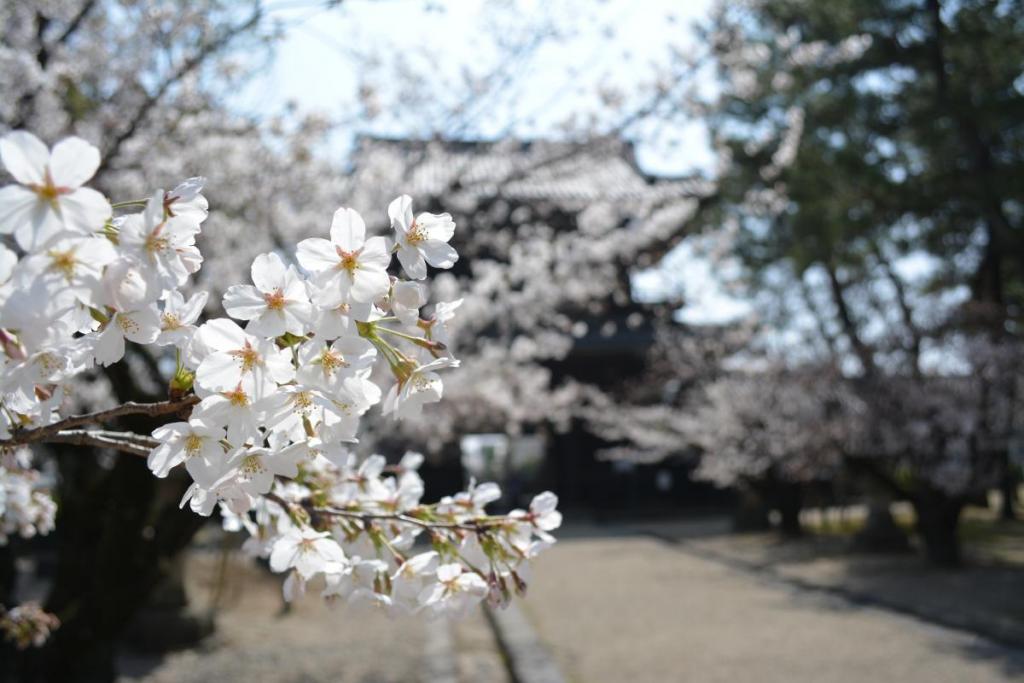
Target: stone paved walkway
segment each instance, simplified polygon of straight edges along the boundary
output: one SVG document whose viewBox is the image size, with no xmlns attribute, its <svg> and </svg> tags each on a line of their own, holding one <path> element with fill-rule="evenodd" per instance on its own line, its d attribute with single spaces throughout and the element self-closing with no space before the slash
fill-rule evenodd
<svg viewBox="0 0 1024 683">
<path fill-rule="evenodd" d="M 675 544 L 640 534 L 638 527 L 569 526 L 556 547 L 536 561 L 529 596 L 518 605 L 569 683 L 744 683 L 852 683 L 884 681 L 943 683 L 1024 681 L 1024 651 L 893 611 L 852 601 L 823 590 L 804 588 L 784 572 L 751 570 L 722 559 L 753 561 L 752 549 L 711 523 L 657 533 L 683 541 Z M 200 649 L 173 654 L 160 661 L 130 660 L 122 683 L 195 683 L 243 681 L 257 683 L 512 683 L 488 620 L 481 613 L 428 635 L 437 625 L 414 619 L 390 620 L 376 612 L 343 606 L 329 610 L 313 595 L 282 615 L 279 579 L 234 557 L 227 568 L 232 579 L 221 599 L 218 634 Z M 201 608 L 214 582 L 214 555 L 197 554 L 190 563 L 189 586 L 193 599 Z M 801 582 L 819 577 L 826 587 L 838 574 L 818 563 L 801 564 Z M 971 585 L 950 584 L 969 594 Z M 942 604 L 958 604 L 946 594 Z"/>
<path fill-rule="evenodd" d="M 328 609 L 316 595 L 307 596 L 286 613 L 282 613 L 281 579 L 257 568 L 244 558 L 234 556 L 229 563 L 229 578 L 217 621 L 219 631 L 199 648 L 172 654 L 157 662 L 127 660 L 126 665 L 140 675 L 122 678 L 121 683 L 382 683 L 416 683 L 426 668 L 426 630 L 422 620 L 392 620 L 373 610 L 343 605 Z M 189 560 L 188 585 L 191 599 L 201 607 L 209 594 L 217 557 L 213 554 L 196 554 Z"/>
<path fill-rule="evenodd" d="M 963 632 L 939 627 L 920 620 L 881 609 L 855 605 L 846 600 L 766 581 L 654 539 L 634 536 L 600 537 L 585 532 L 572 534 L 536 562 L 531 592 L 522 606 L 552 650 L 568 680 L 581 683 L 714 682 L 858 683 L 869 681 L 948 683 L 1024 680 L 1024 653 Z"/>
</svg>

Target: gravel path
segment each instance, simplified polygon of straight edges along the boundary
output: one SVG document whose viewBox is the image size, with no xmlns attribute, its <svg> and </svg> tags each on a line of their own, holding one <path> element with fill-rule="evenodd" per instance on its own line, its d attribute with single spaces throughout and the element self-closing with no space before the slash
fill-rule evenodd
<svg viewBox="0 0 1024 683">
<path fill-rule="evenodd" d="M 301 683 L 414 683 L 420 680 L 426 667 L 426 625 L 422 619 L 390 619 L 374 610 L 343 605 L 328 609 L 315 593 L 296 603 L 289 613 L 282 614 L 281 579 L 261 570 L 240 556 L 230 562 L 226 594 L 217 620 L 218 632 L 199 649 L 170 654 L 146 673 L 121 679 L 121 683 Z M 199 555 L 190 560 L 188 584 L 193 600 L 200 603 L 208 593 L 214 570 L 214 557 Z"/>
<path fill-rule="evenodd" d="M 522 604 L 569 680 L 580 683 L 711 682 L 859 683 L 867 681 L 978 683 L 1024 680 L 1024 653 L 966 634 L 879 609 L 854 606 L 841 599 L 786 588 L 679 550 L 651 538 L 621 537 L 564 540 L 536 562 L 530 595 Z"/>
</svg>

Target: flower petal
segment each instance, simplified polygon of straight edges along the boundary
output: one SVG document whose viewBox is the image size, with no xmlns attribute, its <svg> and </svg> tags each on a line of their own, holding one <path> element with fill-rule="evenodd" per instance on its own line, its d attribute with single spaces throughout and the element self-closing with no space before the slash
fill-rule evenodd
<svg viewBox="0 0 1024 683">
<path fill-rule="evenodd" d="M 233 285 L 225 292 L 222 301 L 225 312 L 232 317 L 241 320 L 250 320 L 264 313 L 267 309 L 267 304 L 262 294 L 256 287 L 249 285 Z"/>
<path fill-rule="evenodd" d="M 429 239 L 420 245 L 420 249 L 428 263 L 437 268 L 450 268 L 458 261 L 458 254 L 455 249 L 445 242 L 433 239 Z"/>
<path fill-rule="evenodd" d="M 362 247 L 365 240 L 365 224 L 358 212 L 349 208 L 339 208 L 334 215 L 330 231 L 331 241 L 345 251 L 353 252 Z"/>
<path fill-rule="evenodd" d="M 65 188 L 77 188 L 93 177 L 100 163 L 100 153 L 96 147 L 79 137 L 70 137 L 61 141 L 54 147 L 49 160 L 51 179 L 56 187 Z"/>
<path fill-rule="evenodd" d="M 14 131 L 0 138 L 0 158 L 11 175 L 20 183 L 27 185 L 41 185 L 45 183 L 46 170 L 50 155 L 46 145 L 35 136 L 25 131 Z"/>
<path fill-rule="evenodd" d="M 271 292 L 278 288 L 283 288 L 285 284 L 285 277 L 287 269 L 283 261 L 276 253 L 271 252 L 257 255 L 252 263 L 251 270 L 252 281 L 261 292 Z"/>
<path fill-rule="evenodd" d="M 32 213 L 39 201 L 39 197 L 33 191 L 18 185 L 9 185 L 0 189 L 0 234 L 9 234 L 26 224 L 31 223 Z"/>
<path fill-rule="evenodd" d="M 62 195 L 57 199 L 65 225 L 68 230 L 85 234 L 89 234 L 102 230 L 106 221 L 112 214 L 112 208 L 107 198 L 97 191 L 90 188 L 80 188 L 69 194 Z"/>
<path fill-rule="evenodd" d="M 300 265 L 306 270 L 312 273 L 318 273 L 335 268 L 339 265 L 339 258 L 332 242 L 321 238 L 308 238 L 299 242 L 296 248 L 296 257 Z"/>
<path fill-rule="evenodd" d="M 399 234 L 404 235 L 407 231 L 413 219 L 412 206 L 412 198 L 408 195 L 402 195 L 390 203 L 388 209 L 388 215 L 390 219 L 392 228 Z"/>
<path fill-rule="evenodd" d="M 426 278 L 427 274 L 426 264 L 419 250 L 414 247 L 404 246 L 398 250 L 397 255 L 398 259 L 407 275 L 412 279 L 421 280 Z"/>
</svg>

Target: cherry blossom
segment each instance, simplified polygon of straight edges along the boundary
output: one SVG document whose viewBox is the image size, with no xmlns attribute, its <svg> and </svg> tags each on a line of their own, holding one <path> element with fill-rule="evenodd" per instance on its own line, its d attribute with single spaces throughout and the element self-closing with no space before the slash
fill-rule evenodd
<svg viewBox="0 0 1024 683">
<path fill-rule="evenodd" d="M 440 401 L 443 393 L 443 383 L 436 370 L 459 367 L 459 361 L 451 358 L 440 358 L 426 364 L 417 366 L 392 386 L 384 401 L 383 414 L 392 414 L 398 419 L 419 414 L 425 404 Z"/>
<path fill-rule="evenodd" d="M 98 149 L 81 138 L 67 138 L 50 150 L 35 135 L 22 131 L 14 131 L 0 138 L 0 159 L 18 184 L 0 188 L 0 233 L 9 234 L 13 232 L 20 246 L 27 251 L 34 251 L 45 246 L 57 236 L 66 233 L 85 235 L 100 231 L 112 212 L 109 201 L 94 189 L 81 187 L 94 175 L 101 161 Z"/>
<path fill-rule="evenodd" d="M 125 339 L 142 344 L 155 343 L 161 332 L 159 311 L 154 303 L 132 310 L 115 312 L 111 318 L 105 322 L 102 330 L 96 338 L 95 351 L 96 361 L 104 365 L 109 365 L 120 360 L 125 354 Z"/>
<path fill-rule="evenodd" d="M 166 477 L 172 468 L 184 462 L 192 478 L 197 478 L 201 468 L 192 463 L 211 462 L 223 457 L 224 450 L 220 442 L 224 437 L 224 427 L 209 427 L 197 418 L 187 422 L 180 422 L 168 424 L 154 430 L 153 437 L 159 441 L 160 445 L 153 449 L 148 456 L 147 463 L 154 475 L 161 478 Z"/>
<path fill-rule="evenodd" d="M 209 295 L 205 291 L 196 293 L 186 301 L 183 294 L 176 290 L 172 290 L 166 296 L 163 308 L 160 314 L 160 333 L 155 343 L 160 346 L 173 345 L 181 349 L 186 348 L 191 340 L 197 328 L 196 323 L 206 304 Z"/>
<path fill-rule="evenodd" d="M 286 599 L 299 599 L 314 576 L 324 576 L 324 599 L 344 598 L 399 614 L 460 614 L 487 597 L 504 605 L 511 585 L 519 592 L 526 561 L 553 541 L 548 533 L 561 523 L 554 496 L 538 496 L 527 510 L 505 516 L 488 514 L 484 508 L 502 495 L 496 485 L 471 483 L 467 490 L 432 504 L 423 503 L 422 455 L 407 452 L 394 467 L 380 453 L 361 457 L 354 451 L 364 414 L 380 404 L 381 414 L 409 418 L 443 397 L 441 370 L 459 368 L 460 361 L 448 354 L 449 326 L 462 300 L 438 303 L 430 320 L 419 319 L 428 291 L 421 283 L 389 277 L 390 254 L 385 237 L 367 237 L 362 218 L 350 208 L 336 211 L 328 240 L 313 238 L 300 242 L 294 253 L 267 252 L 255 257 L 250 270 L 253 283 L 228 286 L 223 298 L 226 313 L 247 323 L 245 330 L 228 318 L 201 320 L 209 292 L 182 293 L 204 261 L 195 242 L 209 211 L 201 178 L 191 178 L 168 193 L 157 189 L 145 200 L 108 203 L 100 223 L 84 231 L 73 210 L 59 203 L 42 206 L 39 214 L 8 212 L 4 230 L 14 233 L 24 254 L 0 247 L 0 544 L 15 533 L 25 537 L 52 530 L 57 508 L 30 459 L 26 444 L 79 443 L 146 458 L 149 470 L 162 479 L 181 466 L 192 482 L 179 503 L 203 517 L 220 512 L 226 528 L 250 534 L 244 551 L 269 559 L 272 570 L 286 575 L 282 587 Z M 83 416 L 66 416 L 68 382 L 95 365 L 111 365 L 125 357 L 130 344 L 150 345 L 167 371 L 168 401 L 125 405 Z M 51 154 L 34 138 L 5 136 L 3 160 L 19 183 L 43 173 L 41 183 L 4 192 L 14 197 L 57 189 L 59 201 L 93 191 L 80 187 L 96 166 L 95 150 L 81 142 L 59 143 Z M 134 413 L 165 419 L 149 436 L 91 427 Z M 405 231 L 451 236 L 445 216 L 423 215 Z M 414 541 L 428 531 L 435 550 L 413 553 Z"/>
<path fill-rule="evenodd" d="M 287 332 L 299 336 L 304 334 L 311 318 L 312 310 L 305 284 L 294 267 L 286 266 L 276 253 L 258 255 L 252 265 L 251 275 L 255 286 L 245 285 L 235 285 L 229 288 L 224 297 L 224 308 L 229 315 L 237 319 L 248 320 L 247 330 L 253 334 L 270 337 L 277 337 Z"/>
<path fill-rule="evenodd" d="M 143 212 L 126 216 L 119 224 L 119 241 L 126 254 L 135 258 L 145 266 L 145 274 L 152 282 L 170 288 L 184 284 L 189 275 L 197 271 L 203 260 L 195 244 L 195 236 L 200 230 L 200 225 L 187 216 L 171 216 L 166 214 L 164 208 L 163 191 L 158 191 L 149 199 Z"/>
<path fill-rule="evenodd" d="M 398 246 L 398 258 L 409 277 L 418 280 L 426 279 L 428 262 L 432 267 L 448 269 L 452 267 L 458 259 L 458 254 L 448 243 L 454 234 L 455 224 L 449 213 L 437 215 L 423 212 L 414 218 L 412 208 L 412 199 L 407 195 L 402 195 L 391 202 L 388 208 L 388 213 Z"/>
<path fill-rule="evenodd" d="M 336 283 L 356 301 L 367 303 L 387 294 L 390 284 L 387 269 L 391 259 L 385 238 L 378 236 L 366 238 L 366 226 L 361 216 L 355 210 L 344 208 L 335 212 L 330 231 L 330 240 L 311 238 L 302 241 L 298 244 L 296 256 L 300 264 L 309 271 L 319 276 L 320 283 L 330 287 Z"/>
</svg>

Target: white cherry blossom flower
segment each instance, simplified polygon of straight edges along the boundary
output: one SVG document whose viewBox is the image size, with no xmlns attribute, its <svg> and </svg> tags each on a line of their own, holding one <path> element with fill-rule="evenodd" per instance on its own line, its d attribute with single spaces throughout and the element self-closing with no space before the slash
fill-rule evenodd
<svg viewBox="0 0 1024 683">
<path fill-rule="evenodd" d="M 142 263 L 130 258 L 120 258 L 106 267 L 102 277 L 102 295 L 101 302 L 107 306 L 120 310 L 130 310 L 138 308 L 158 300 L 161 291 L 144 272 Z"/>
<path fill-rule="evenodd" d="M 67 289 L 81 302 L 89 303 L 98 298 L 103 268 L 119 257 L 113 243 L 104 237 L 70 237 L 55 239 L 47 248 L 25 258 L 21 263 L 14 283 L 16 287 L 27 287 L 29 282 L 37 278 L 42 279 L 51 291 Z"/>
<path fill-rule="evenodd" d="M 237 480 L 242 489 L 254 496 L 265 494 L 271 490 L 276 476 L 294 478 L 298 473 L 297 465 L 303 454 L 295 449 L 272 450 L 265 448 L 249 448 L 236 450 L 230 458 L 230 463 L 237 471 Z"/>
<path fill-rule="evenodd" d="M 544 492 L 534 497 L 528 511 L 514 510 L 508 514 L 511 519 L 520 520 L 522 524 L 513 537 L 512 542 L 522 552 L 529 557 L 535 556 L 542 549 L 554 544 L 555 538 L 548 533 L 560 527 L 562 522 L 562 515 L 557 509 L 558 497 L 550 492 Z M 532 536 L 536 536 L 540 541 L 534 541 Z"/>
<path fill-rule="evenodd" d="M 427 339 L 439 342 L 450 350 L 452 349 L 451 331 L 449 324 L 455 317 L 455 311 L 464 303 L 462 298 L 447 302 L 439 302 L 435 305 L 433 316 L 427 321 L 420 323 L 424 330 Z"/>
<path fill-rule="evenodd" d="M 199 292 L 193 295 L 186 301 L 181 293 L 177 290 L 170 290 L 165 297 L 163 309 L 160 315 L 160 334 L 155 343 L 160 346 L 173 345 L 181 349 L 185 348 L 192 338 L 197 328 L 196 323 L 208 300 L 208 292 Z"/>
<path fill-rule="evenodd" d="M 218 504 L 225 506 L 235 514 L 243 514 L 252 508 L 255 502 L 253 497 L 247 493 L 237 480 L 237 469 L 229 458 L 209 460 L 209 471 L 202 478 L 213 482 L 207 487 L 198 481 L 191 485 L 184 495 L 180 503 L 181 508 L 188 502 L 192 511 L 203 516 L 209 516 Z"/>
<path fill-rule="evenodd" d="M 455 225 L 449 213 L 437 215 L 423 212 L 414 218 L 412 208 L 412 199 L 407 195 L 403 195 L 390 202 L 388 213 L 398 246 L 398 258 L 409 277 L 419 280 L 424 279 L 427 274 L 426 264 L 439 268 L 451 268 L 458 259 L 458 253 L 448 243 L 454 233 Z"/>
<path fill-rule="evenodd" d="M 311 529 L 292 527 L 275 542 L 270 555 L 270 566 L 273 571 L 279 573 L 293 569 L 303 578 L 307 580 L 320 573 L 335 574 L 346 564 L 346 556 L 336 541 L 332 539 L 330 532 L 317 532 Z"/>
<path fill-rule="evenodd" d="M 419 308 L 426 303 L 426 292 L 424 287 L 419 283 L 408 281 L 403 281 L 394 283 L 390 299 L 392 311 L 402 324 L 411 327 L 415 326 L 419 319 Z"/>
<path fill-rule="evenodd" d="M 474 572 L 465 569 L 460 563 L 451 563 L 438 566 L 436 572 L 437 582 L 426 587 L 421 594 L 420 602 L 436 616 L 463 616 L 474 606 L 480 603 L 488 594 L 488 586 L 484 579 Z"/>
<path fill-rule="evenodd" d="M 275 252 L 257 255 L 251 266 L 251 275 L 254 285 L 233 285 L 226 292 L 223 299 L 225 311 L 234 318 L 249 321 L 246 330 L 252 334 L 269 337 L 276 337 L 288 332 L 299 337 L 304 334 L 312 317 L 312 310 L 305 284 L 294 266 L 287 266 Z"/>
<path fill-rule="evenodd" d="M 196 385 L 204 392 L 229 391 L 240 385 L 251 397 L 260 398 L 275 391 L 278 383 L 286 383 L 293 379 L 295 371 L 288 351 L 277 347 L 272 341 L 258 338 L 244 331 L 229 319 L 215 319 L 200 326 L 194 335 L 192 347 L 202 347 L 202 352 L 192 351 L 192 355 L 204 355 L 195 372 Z"/>
<path fill-rule="evenodd" d="M 202 262 L 202 257 L 195 245 L 195 238 L 200 225 L 185 217 L 164 215 L 163 192 L 157 192 L 148 201 L 144 212 L 127 215 L 119 225 L 119 241 L 123 249 L 146 266 L 145 273 L 152 283 L 167 288 L 173 288 L 183 285 L 191 274 L 198 270 Z"/>
<path fill-rule="evenodd" d="M 154 342 L 160 334 L 160 321 L 158 309 L 154 303 L 135 310 L 117 311 L 111 316 L 97 336 L 94 348 L 95 360 L 102 365 L 107 366 L 119 360 L 125 355 L 125 339 L 140 344 L 149 344 Z"/>
<path fill-rule="evenodd" d="M 353 299 L 350 290 L 328 282 L 323 286 L 318 286 L 314 283 L 310 283 L 311 297 L 315 309 L 311 327 L 316 336 L 326 341 L 351 333 L 354 329 L 353 321 L 367 322 L 372 317 L 374 309 L 372 302 L 361 302 Z"/>
<path fill-rule="evenodd" d="M 390 287 L 390 279 L 386 271 L 391 259 L 386 240 L 380 236 L 365 238 L 365 222 L 355 210 L 343 208 L 335 212 L 330 232 L 331 239 L 311 238 L 301 241 L 297 246 L 296 257 L 304 269 L 317 275 L 321 286 L 338 285 L 356 301 L 367 303 L 386 295 Z"/>
<path fill-rule="evenodd" d="M 501 498 L 501 491 L 499 486 L 492 482 L 476 485 L 475 480 L 471 480 L 467 490 L 452 496 L 444 496 L 439 505 L 439 511 L 448 514 L 453 514 L 457 516 L 474 516 L 485 514 L 486 505 Z"/>
<path fill-rule="evenodd" d="M 353 335 L 346 335 L 338 338 L 328 346 L 314 340 L 303 345 L 299 352 L 299 366 L 296 375 L 299 382 L 327 389 L 333 389 L 345 378 L 370 369 L 377 357 L 377 350 L 364 338 Z"/>
<path fill-rule="evenodd" d="M 100 231 L 112 212 L 111 205 L 103 195 L 92 189 L 81 186 L 95 174 L 100 162 L 99 150 L 81 138 L 69 137 L 60 142 L 50 151 L 35 135 L 22 131 L 14 131 L 0 138 L 0 158 L 8 171 L 19 184 L 0 188 L 0 234 L 14 233 L 18 244 L 27 251 L 37 251 L 63 232 L 85 235 Z"/>
<path fill-rule="evenodd" d="M 441 399 L 443 392 L 443 382 L 435 370 L 458 367 L 460 361 L 450 358 L 439 358 L 429 363 L 416 367 L 405 380 L 393 385 L 384 400 L 383 414 L 393 414 L 398 419 L 418 415 L 425 404 L 437 402 Z"/>
<path fill-rule="evenodd" d="M 209 467 L 201 467 L 191 464 L 198 461 L 212 461 L 227 458 L 220 442 L 224 437 L 224 427 L 211 427 L 198 420 L 191 420 L 187 422 L 175 422 L 160 427 L 153 431 L 152 437 L 162 443 L 151 451 L 147 459 L 147 465 L 159 479 L 166 477 L 172 468 L 184 462 L 194 480 L 199 481 L 201 474 Z M 212 485 L 213 481 L 207 481 L 206 486 Z"/>
<path fill-rule="evenodd" d="M 185 218 L 197 225 L 201 224 L 208 216 L 208 201 L 201 193 L 205 184 L 205 177 L 192 177 L 181 183 L 172 190 L 165 193 L 163 202 L 164 210 L 168 216 Z"/>
<path fill-rule="evenodd" d="M 325 413 L 333 413 L 339 420 L 345 415 L 335 400 L 321 389 L 299 384 L 290 384 L 280 389 L 280 404 L 275 412 L 267 414 L 264 419 L 264 426 L 273 433 L 287 434 L 292 440 L 302 440 L 306 434 L 306 425 L 315 428 L 323 422 Z"/>
<path fill-rule="evenodd" d="M 272 393 L 262 398 L 257 398 L 252 395 L 239 383 L 236 387 L 211 394 L 202 399 L 193 410 L 191 418 L 211 427 L 223 427 L 227 429 L 227 439 L 232 445 L 237 447 L 258 436 L 260 427 L 268 414 L 277 412 L 284 401 L 284 397 L 276 393 Z"/>
</svg>

